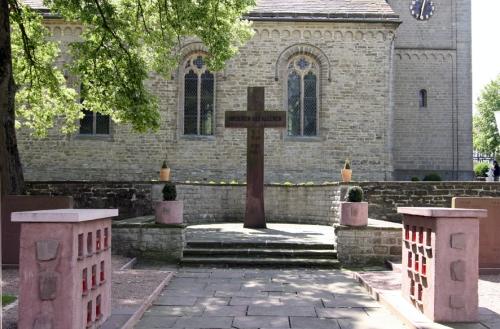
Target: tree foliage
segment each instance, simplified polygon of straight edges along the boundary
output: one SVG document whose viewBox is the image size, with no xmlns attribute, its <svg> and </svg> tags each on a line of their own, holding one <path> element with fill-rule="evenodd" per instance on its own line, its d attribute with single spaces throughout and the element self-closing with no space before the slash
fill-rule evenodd
<svg viewBox="0 0 500 329">
<path fill-rule="evenodd" d="M 496 79 L 490 82 L 482 91 L 477 104 L 478 113 L 474 116 L 473 123 L 473 141 L 474 149 L 485 154 L 491 154 L 500 151 L 500 137 L 495 119 L 494 112 L 496 111 L 500 111 L 500 74 Z"/>
<path fill-rule="evenodd" d="M 13 64 L 14 78 L 17 87 L 16 100 L 17 127 L 25 126 L 39 136 L 44 136 L 57 119 L 61 120 L 63 133 L 75 132 L 84 107 L 110 116 L 114 121 L 131 124 L 135 130 L 141 132 L 158 129 L 160 122 L 157 100 L 147 88 L 145 82 L 151 72 L 156 72 L 167 78 L 179 63 L 179 51 L 182 44 L 187 38 L 197 38 L 206 45 L 209 51 L 208 64 L 214 70 L 221 69 L 225 63 L 252 34 L 250 23 L 240 18 L 254 4 L 253 0 L 44 0 L 51 13 L 56 13 L 66 20 L 83 24 L 84 30 L 79 41 L 69 44 L 69 54 L 72 60 L 63 67 L 58 67 L 55 63 L 60 53 L 60 43 L 49 40 L 49 31 L 44 27 L 41 15 L 23 5 L 17 0 L 8 0 L 11 11 Z M 66 85 L 63 69 L 77 77 L 83 86 L 81 98 L 85 100 L 80 105 L 75 87 Z"/>
</svg>

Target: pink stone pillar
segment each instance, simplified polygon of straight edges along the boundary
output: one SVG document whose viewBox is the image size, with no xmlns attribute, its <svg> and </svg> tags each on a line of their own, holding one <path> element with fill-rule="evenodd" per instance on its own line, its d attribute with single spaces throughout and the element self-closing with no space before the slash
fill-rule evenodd
<svg viewBox="0 0 500 329">
<path fill-rule="evenodd" d="M 404 215 L 403 223 L 402 292 L 403 296 L 425 315 L 435 322 L 478 322 L 478 261 L 479 239 L 479 218 L 486 217 L 488 211 L 476 209 L 422 208 L 403 208 L 399 207 L 398 212 Z"/>
<path fill-rule="evenodd" d="M 111 314 L 111 218 L 118 215 L 118 209 L 60 209 L 50 210 L 12 213 L 11 221 L 21 223 L 19 320 L 18 325 L 19 329 L 47 328 L 62 329 L 98 328 Z"/>
</svg>

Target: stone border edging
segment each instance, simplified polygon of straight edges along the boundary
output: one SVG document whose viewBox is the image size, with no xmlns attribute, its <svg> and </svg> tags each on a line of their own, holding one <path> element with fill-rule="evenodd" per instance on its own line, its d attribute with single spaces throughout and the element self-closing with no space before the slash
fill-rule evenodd
<svg viewBox="0 0 500 329">
<path fill-rule="evenodd" d="M 119 270 L 119 271 L 123 271 L 128 270 L 133 268 L 137 262 L 137 258 L 135 257 L 128 262 L 122 266 Z"/>
<path fill-rule="evenodd" d="M 411 329 L 449 329 L 450 327 L 433 322 L 418 311 L 412 306 L 399 294 L 400 290 L 396 292 L 389 292 L 385 293 L 382 291 L 371 286 L 369 281 L 364 279 L 358 272 L 353 272 L 353 278 L 362 286 L 366 289 L 371 296 L 381 304 L 389 309 L 389 311 L 402 321 L 406 325 Z"/>
<path fill-rule="evenodd" d="M 174 275 L 174 272 L 164 272 L 169 273 L 167 276 L 146 300 L 142 304 L 138 309 L 127 321 L 120 329 L 133 329 L 134 327 L 139 321 L 142 317 L 146 311 L 158 297 L 167 284 L 170 282 Z"/>
</svg>

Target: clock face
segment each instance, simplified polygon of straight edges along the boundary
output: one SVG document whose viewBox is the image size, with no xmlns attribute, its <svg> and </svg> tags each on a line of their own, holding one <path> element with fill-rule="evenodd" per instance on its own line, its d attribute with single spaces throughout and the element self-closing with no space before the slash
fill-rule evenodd
<svg viewBox="0 0 500 329">
<path fill-rule="evenodd" d="M 410 12 L 412 16 L 418 20 L 422 20 L 422 21 L 430 19 L 434 13 L 435 9 L 435 7 L 433 1 L 427 0 L 412 0 L 410 6 Z"/>
</svg>

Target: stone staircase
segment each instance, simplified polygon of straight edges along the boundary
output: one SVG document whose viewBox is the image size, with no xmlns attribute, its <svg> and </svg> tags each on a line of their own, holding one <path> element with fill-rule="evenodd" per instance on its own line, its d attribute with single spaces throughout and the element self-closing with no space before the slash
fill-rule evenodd
<svg viewBox="0 0 500 329">
<path fill-rule="evenodd" d="M 182 264 L 187 265 L 213 265 L 244 266 L 309 267 L 316 267 L 339 268 L 340 266 L 334 245 L 323 243 L 308 243 L 284 241 L 280 242 L 256 241 L 189 241 L 189 239 L 183 252 Z"/>
</svg>

